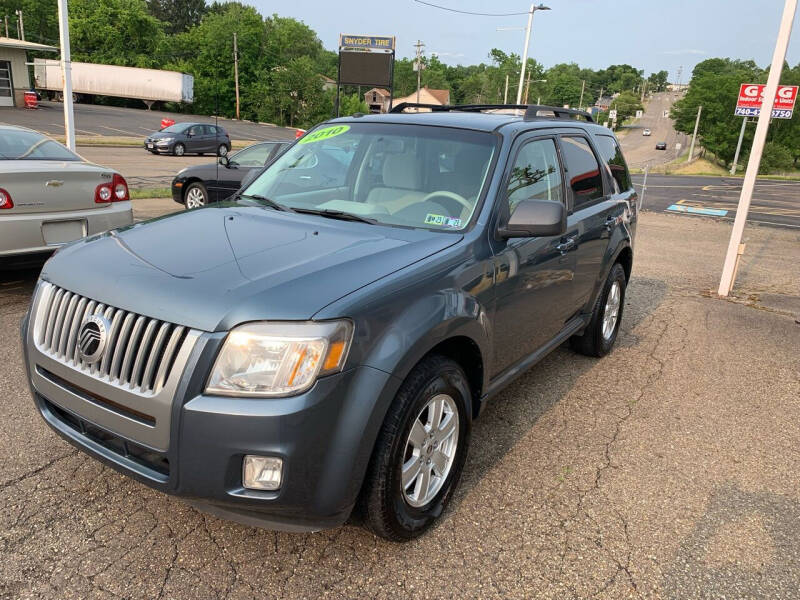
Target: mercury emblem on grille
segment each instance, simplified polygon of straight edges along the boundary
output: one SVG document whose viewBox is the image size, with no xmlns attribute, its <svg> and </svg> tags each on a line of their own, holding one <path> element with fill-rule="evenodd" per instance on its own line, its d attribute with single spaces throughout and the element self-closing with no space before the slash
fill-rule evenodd
<svg viewBox="0 0 800 600">
<path fill-rule="evenodd" d="M 80 328 L 77 343 L 79 353 L 85 364 L 92 364 L 98 362 L 101 358 L 105 349 L 107 339 L 107 335 L 110 325 L 107 319 L 100 315 L 88 315 L 83 321 Z"/>
</svg>

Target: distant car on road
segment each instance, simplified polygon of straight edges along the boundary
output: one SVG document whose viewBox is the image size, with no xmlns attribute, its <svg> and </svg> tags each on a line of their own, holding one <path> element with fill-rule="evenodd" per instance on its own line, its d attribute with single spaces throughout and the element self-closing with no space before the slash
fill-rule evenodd
<svg viewBox="0 0 800 600">
<path fill-rule="evenodd" d="M 90 163 L 57 142 L 34 130 L 13 126 L 0 126 L 0 259 L 27 259 L 36 254 L 52 252 L 65 243 L 133 223 L 132 212 L 127 184 L 124 178 L 112 169 Z"/>
<path fill-rule="evenodd" d="M 644 130 L 643 128 L 642 135 L 645 136 L 649 136 L 651 135 L 651 131 L 649 128 L 645 128 Z"/>
<path fill-rule="evenodd" d="M 173 180 L 171 187 L 173 199 L 188 209 L 198 207 L 225 199 L 238 189 L 247 175 L 263 167 L 284 150 L 291 142 L 264 142 L 252 145 L 230 156 L 221 156 L 216 163 L 191 166 L 180 171 Z"/>
<path fill-rule="evenodd" d="M 148 151 L 155 154 L 164 153 L 182 156 L 187 153 L 195 153 L 201 155 L 208 153 L 213 153 L 219 156 L 226 156 L 231 148 L 230 136 L 223 128 L 217 125 L 200 123 L 177 123 L 151 134 L 145 139 L 144 146 Z"/>
<path fill-rule="evenodd" d="M 655 145 L 655 149 L 658 150 L 665 150 L 667 149 L 667 145 L 666 142 L 659 142 Z"/>
</svg>

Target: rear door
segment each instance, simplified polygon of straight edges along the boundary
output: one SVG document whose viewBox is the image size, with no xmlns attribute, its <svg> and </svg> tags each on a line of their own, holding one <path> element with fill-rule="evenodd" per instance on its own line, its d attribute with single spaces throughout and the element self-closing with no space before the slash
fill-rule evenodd
<svg viewBox="0 0 800 600">
<path fill-rule="evenodd" d="M 557 237 L 513 238 L 501 241 L 492 240 L 496 256 L 495 278 L 496 304 L 493 345 L 495 357 L 493 377 L 547 343 L 560 332 L 571 313 L 572 282 L 574 273 L 574 255 L 566 241 L 577 235 L 577 229 L 568 226 L 566 235 Z M 503 198 L 499 199 L 500 209 L 498 224 L 507 220 L 521 201 L 533 199 L 566 202 L 564 176 L 559 159 L 557 141 L 554 135 L 531 135 L 524 137 L 516 143 L 509 162 Z"/>
<path fill-rule="evenodd" d="M 570 198 L 570 210 L 569 223 L 574 226 L 577 232 L 575 258 L 576 259 L 572 306 L 575 311 L 590 309 L 587 305 L 602 274 L 603 261 L 609 244 L 610 234 L 614 225 L 617 212 L 621 212 L 611 193 L 610 184 L 605 181 L 600 161 L 587 133 L 583 132 L 560 135 L 561 148 L 567 174 L 567 186 Z"/>
</svg>

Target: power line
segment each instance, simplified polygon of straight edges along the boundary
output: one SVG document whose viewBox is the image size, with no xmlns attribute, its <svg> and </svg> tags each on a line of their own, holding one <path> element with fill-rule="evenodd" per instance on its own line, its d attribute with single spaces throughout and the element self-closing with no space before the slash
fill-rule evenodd
<svg viewBox="0 0 800 600">
<path fill-rule="evenodd" d="M 498 17 L 527 15 L 528 11 L 524 12 L 506 13 L 485 13 L 466 11 L 447 7 L 420 0 L 414 0 L 415 2 L 440 9 L 456 13 L 478 16 Z"/>
</svg>

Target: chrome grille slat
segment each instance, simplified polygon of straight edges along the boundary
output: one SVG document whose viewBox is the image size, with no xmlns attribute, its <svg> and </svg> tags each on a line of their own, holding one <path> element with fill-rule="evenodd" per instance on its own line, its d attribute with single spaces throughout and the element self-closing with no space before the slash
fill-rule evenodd
<svg viewBox="0 0 800 600">
<path fill-rule="evenodd" d="M 34 324 L 35 339 L 40 350 L 70 366 L 110 384 L 146 395 L 157 394 L 167 385 L 177 357 L 187 339 L 188 328 L 141 315 L 84 297 L 49 283 L 43 283 L 38 314 L 39 321 Z M 77 346 L 81 324 L 88 315 L 101 315 L 110 322 L 106 340 L 106 350 L 100 361 L 90 365 L 82 361 Z"/>
<path fill-rule="evenodd" d="M 154 392 L 158 393 L 164 385 L 169 375 L 171 364 L 182 340 L 185 330 L 184 326 L 177 326 L 173 331 L 168 341 L 161 361 L 154 380 Z"/>
<path fill-rule="evenodd" d="M 161 351 L 169 330 L 171 328 L 171 324 L 163 322 L 158 330 L 149 353 L 149 357 L 146 363 L 140 386 L 142 390 L 146 391 L 153 389 L 154 385 L 152 378 L 155 368 L 156 363 L 161 357 Z"/>
</svg>

